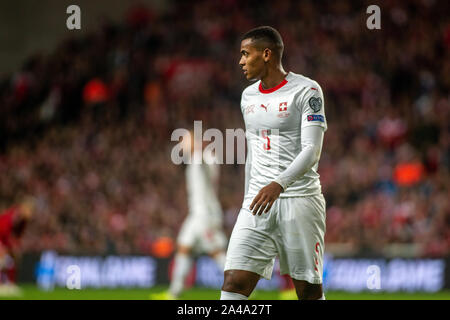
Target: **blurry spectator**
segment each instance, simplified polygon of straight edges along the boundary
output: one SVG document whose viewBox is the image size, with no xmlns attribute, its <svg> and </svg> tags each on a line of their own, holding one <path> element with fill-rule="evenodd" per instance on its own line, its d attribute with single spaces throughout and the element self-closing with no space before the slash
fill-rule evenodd
<svg viewBox="0 0 450 320">
<path fill-rule="evenodd" d="M 16 281 L 16 268 L 18 261 L 20 258 L 21 240 L 25 230 L 32 216 L 34 209 L 34 202 L 32 198 L 22 199 L 20 204 L 9 208 L 0 213 L 0 297 L 2 294 L 9 295 L 21 294 L 19 288 L 15 285 Z"/>
</svg>

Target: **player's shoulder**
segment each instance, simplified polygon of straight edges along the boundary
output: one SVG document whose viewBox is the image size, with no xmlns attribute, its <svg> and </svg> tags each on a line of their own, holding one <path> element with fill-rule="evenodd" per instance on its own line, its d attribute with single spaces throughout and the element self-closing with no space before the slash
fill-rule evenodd
<svg viewBox="0 0 450 320">
<path fill-rule="evenodd" d="M 321 90 L 321 88 L 318 82 L 306 76 L 292 72 L 289 72 L 288 77 L 288 82 L 290 82 L 300 89 L 307 88 L 315 88 Z"/>
</svg>

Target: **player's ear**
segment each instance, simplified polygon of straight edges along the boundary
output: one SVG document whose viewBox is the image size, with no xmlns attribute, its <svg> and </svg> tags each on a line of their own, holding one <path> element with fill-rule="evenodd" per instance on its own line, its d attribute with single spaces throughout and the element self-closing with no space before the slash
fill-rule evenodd
<svg viewBox="0 0 450 320">
<path fill-rule="evenodd" d="M 272 52 L 269 48 L 265 48 L 263 52 L 263 58 L 265 62 L 268 62 L 270 58 L 271 54 L 272 56 Z"/>
</svg>

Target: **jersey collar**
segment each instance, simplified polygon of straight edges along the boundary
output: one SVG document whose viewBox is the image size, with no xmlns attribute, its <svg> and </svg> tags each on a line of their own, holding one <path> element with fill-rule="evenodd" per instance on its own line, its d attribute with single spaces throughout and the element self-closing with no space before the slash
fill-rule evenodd
<svg viewBox="0 0 450 320">
<path fill-rule="evenodd" d="M 286 76 L 279 84 L 274 87 L 268 89 L 264 89 L 262 86 L 262 82 L 260 80 L 259 87 L 259 91 L 264 94 L 272 93 L 273 92 L 279 89 L 285 85 L 288 82 L 286 78 L 289 76 L 289 71 Z"/>
</svg>

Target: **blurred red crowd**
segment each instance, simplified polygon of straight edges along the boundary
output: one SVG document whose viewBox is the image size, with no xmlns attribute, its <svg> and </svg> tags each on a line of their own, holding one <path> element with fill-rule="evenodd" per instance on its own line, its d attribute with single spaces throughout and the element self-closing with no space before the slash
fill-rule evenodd
<svg viewBox="0 0 450 320">
<path fill-rule="evenodd" d="M 365 6 L 351 1 L 328 2 L 288 1 L 229 1 L 176 2 L 165 12 L 132 10 L 123 24 L 104 23 L 98 31 L 65 40 L 51 55 L 34 55 L 17 73 L 0 80 L 0 136 L 5 137 L 0 144 L 0 209 L 5 210 L 27 195 L 35 198 L 35 213 L 22 242 L 22 250 L 27 252 L 54 249 L 64 252 L 107 253 L 152 253 L 155 242 L 162 237 L 174 239 L 187 210 L 183 166 L 172 165 L 170 133 L 176 128 L 191 126 L 194 120 L 202 120 L 204 128 L 244 128 L 239 106 L 240 94 L 247 84 L 238 66 L 239 36 L 252 27 L 267 24 L 279 29 L 285 41 L 284 68 L 317 80 L 323 88 L 329 129 L 326 135 L 319 170 L 327 207 L 326 244 L 343 243 L 365 250 L 378 252 L 390 243 L 418 244 L 422 256 L 441 256 L 450 253 L 449 157 L 450 63 L 450 25 L 446 16 L 450 5 L 444 1 L 386 1 L 382 7 L 382 29 L 371 31 L 365 27 Z M 231 231 L 243 197 L 243 165 L 223 165 L 221 175 L 220 198 L 224 209 L 226 231 Z"/>
</svg>

